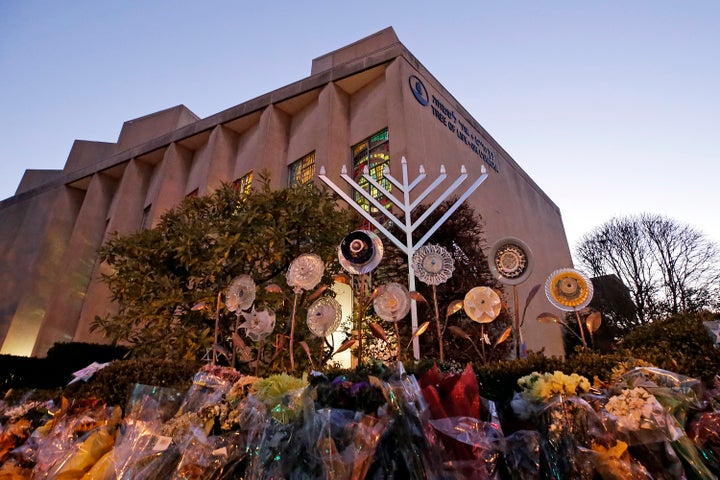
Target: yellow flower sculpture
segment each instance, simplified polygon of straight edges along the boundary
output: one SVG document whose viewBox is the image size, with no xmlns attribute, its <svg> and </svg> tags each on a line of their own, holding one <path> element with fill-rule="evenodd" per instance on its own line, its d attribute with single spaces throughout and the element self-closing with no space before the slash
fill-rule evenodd
<svg viewBox="0 0 720 480">
<path fill-rule="evenodd" d="M 554 271 L 548 278 L 546 282 L 545 289 L 548 300 L 557 308 L 564 311 L 580 310 L 588 305 L 592 299 L 593 293 L 593 286 L 590 280 L 584 274 L 574 269 L 566 268 Z"/>
</svg>

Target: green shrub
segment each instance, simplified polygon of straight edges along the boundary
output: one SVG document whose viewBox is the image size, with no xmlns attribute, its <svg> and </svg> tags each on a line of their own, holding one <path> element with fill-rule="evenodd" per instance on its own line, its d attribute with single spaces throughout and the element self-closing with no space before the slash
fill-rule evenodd
<svg viewBox="0 0 720 480">
<path fill-rule="evenodd" d="M 518 390 L 517 381 L 520 377 L 527 375 L 535 371 L 542 372 L 552 372 L 556 370 L 566 371 L 563 359 L 556 357 L 546 357 L 541 353 L 530 352 L 527 357 L 519 360 L 508 360 L 490 364 L 475 364 L 474 368 L 480 384 L 480 392 L 483 397 L 498 402 L 508 402 L 512 397 L 514 392 Z"/>
<path fill-rule="evenodd" d="M 640 358 L 660 368 L 702 380 L 709 384 L 720 371 L 720 350 L 716 347 L 712 338 L 703 324 L 703 317 L 695 315 L 677 315 L 664 320 L 656 321 L 652 323 L 635 329 L 622 339 L 620 346 L 633 354 L 636 358 Z M 714 319 L 720 319 L 720 315 L 715 315 Z"/>
<path fill-rule="evenodd" d="M 99 371 L 85 383 L 76 383 L 65 389 L 64 396 L 74 398 L 84 398 L 95 397 L 110 405 L 118 405 L 124 408 L 135 384 L 142 384 L 186 390 L 190 387 L 194 374 L 200 369 L 200 364 L 193 362 L 175 362 L 143 358 L 141 359 L 117 360 Z"/>
<path fill-rule="evenodd" d="M 95 362 L 104 363 L 121 358 L 127 353 L 127 348 L 109 345 L 74 342 L 54 344 L 49 350 L 45 358 L 29 357 L 9 355 L 0 355 L 0 392 L 10 389 L 25 391 L 37 389 L 47 389 L 51 390 L 64 387 L 73 378 L 71 374 Z"/>
</svg>

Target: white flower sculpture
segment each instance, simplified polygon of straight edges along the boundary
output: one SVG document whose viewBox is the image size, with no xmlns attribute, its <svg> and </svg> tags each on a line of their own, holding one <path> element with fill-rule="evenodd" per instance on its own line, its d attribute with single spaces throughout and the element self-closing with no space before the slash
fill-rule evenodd
<svg viewBox="0 0 720 480">
<path fill-rule="evenodd" d="M 426 284 L 435 286 L 445 282 L 452 276 L 454 269 L 454 262 L 452 257 L 448 251 L 441 246 L 435 245 L 425 245 L 419 249 L 413 254 L 412 261 L 413 270 L 420 281 Z"/>
<path fill-rule="evenodd" d="M 271 334 L 274 329 L 276 321 L 276 316 L 273 310 L 269 309 L 257 311 L 254 307 L 251 312 L 243 312 L 242 315 L 246 321 L 238 327 L 246 329 L 246 335 L 251 339 L 256 342 L 264 340 L 267 336 Z"/>
<path fill-rule="evenodd" d="M 308 291 L 314 289 L 321 280 L 324 272 L 324 263 L 318 255 L 314 254 L 302 254 L 295 259 L 290 265 L 287 275 L 287 281 L 288 285 L 298 291 L 298 289 Z"/>
<path fill-rule="evenodd" d="M 334 332 L 338 327 L 342 318 L 342 313 L 341 306 L 333 297 L 322 297 L 318 299 L 309 307 L 307 315 L 307 325 L 309 329 L 314 335 L 322 338 L 327 336 Z"/>
<path fill-rule="evenodd" d="M 386 321 L 393 322 L 397 322 L 406 316 L 410 309 L 410 297 L 409 292 L 404 285 L 396 283 L 389 283 L 379 287 L 380 291 L 373 301 L 373 306 L 375 311 L 380 318 Z"/>
<path fill-rule="evenodd" d="M 491 288 L 482 286 L 473 288 L 469 291 L 464 298 L 463 307 L 467 315 L 474 321 L 480 323 L 489 323 L 495 320 L 501 310 L 501 300 L 497 293 Z"/>
<path fill-rule="evenodd" d="M 225 293 L 226 301 L 226 306 L 229 311 L 237 313 L 243 310 L 246 310 L 252 306 L 256 296 L 256 285 L 252 278 L 248 275 L 240 275 L 232 280 Z"/>
</svg>

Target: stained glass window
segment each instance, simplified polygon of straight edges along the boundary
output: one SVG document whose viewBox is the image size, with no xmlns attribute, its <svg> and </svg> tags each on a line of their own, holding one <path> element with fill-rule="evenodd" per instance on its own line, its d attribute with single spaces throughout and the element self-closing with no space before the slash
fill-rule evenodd
<svg viewBox="0 0 720 480">
<path fill-rule="evenodd" d="M 253 171 L 251 170 L 242 177 L 234 181 L 233 184 L 236 192 L 246 195 L 246 196 L 250 194 L 253 178 Z"/>
<path fill-rule="evenodd" d="M 307 184 L 311 181 L 315 173 L 315 152 L 311 152 L 311 153 L 296 161 L 289 165 L 288 170 L 288 187 L 301 186 Z"/>
<path fill-rule="evenodd" d="M 353 178 L 360 186 L 366 190 L 383 205 L 389 206 L 389 202 L 380 192 L 377 188 L 369 183 L 363 176 L 363 172 L 366 166 L 370 176 L 389 192 L 393 188 L 388 180 L 383 177 L 383 170 L 387 165 L 388 169 L 390 164 L 389 149 L 389 141 L 388 130 L 384 129 L 352 147 L 353 165 Z M 355 199 L 364 209 L 373 213 L 378 213 L 377 207 L 373 206 L 363 197 L 359 193 L 354 192 Z"/>
</svg>

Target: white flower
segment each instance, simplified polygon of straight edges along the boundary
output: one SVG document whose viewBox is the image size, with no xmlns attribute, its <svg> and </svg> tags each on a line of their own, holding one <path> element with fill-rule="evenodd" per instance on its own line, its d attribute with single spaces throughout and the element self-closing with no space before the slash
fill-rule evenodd
<svg viewBox="0 0 720 480">
<path fill-rule="evenodd" d="M 434 245 L 425 245 L 416 251 L 412 257 L 412 263 L 413 269 L 417 277 L 424 283 L 430 285 L 438 285 L 445 282 L 451 277 L 454 270 L 454 262 L 452 257 L 446 249 L 440 246 Z"/>
<path fill-rule="evenodd" d="M 490 323 L 499 315 L 502 306 L 501 299 L 495 291 L 488 287 L 475 287 L 466 294 L 463 304 L 463 307 L 467 315 L 474 321 L 480 323 Z"/>
<path fill-rule="evenodd" d="M 324 271 L 324 263 L 318 255 L 312 254 L 302 254 L 295 259 L 290 265 L 287 275 L 287 282 L 289 286 L 297 289 L 308 291 L 313 289 L 321 281 Z"/>
<path fill-rule="evenodd" d="M 328 297 L 322 297 L 318 299 L 309 307 L 306 320 L 309 330 L 315 335 L 319 337 L 326 337 L 335 331 L 338 327 L 342 319 L 342 313 L 341 306 L 334 298 Z"/>
<path fill-rule="evenodd" d="M 380 287 L 380 292 L 373 302 L 374 310 L 381 319 L 391 322 L 397 322 L 406 316 L 410 309 L 410 297 L 407 288 L 403 285 L 396 283 L 388 283 Z"/>
<path fill-rule="evenodd" d="M 606 411 L 617 418 L 617 422 L 619 427 L 624 430 L 636 432 L 642 429 L 655 429 L 659 427 L 665 429 L 667 426 L 665 411 L 662 406 L 655 397 L 645 389 L 641 387 L 634 387 L 636 388 L 623 390 L 620 394 L 610 397 L 605 407 Z"/>
<path fill-rule="evenodd" d="M 262 310 L 258 311 L 254 309 L 250 312 L 243 312 L 242 315 L 245 319 L 245 322 L 238 327 L 246 329 L 246 335 L 254 341 L 260 341 L 266 338 L 274 330 L 276 319 L 275 313 L 270 309 Z"/>
<path fill-rule="evenodd" d="M 256 286 L 252 278 L 248 275 L 240 275 L 232 280 L 225 293 L 226 301 L 226 306 L 229 311 L 236 312 L 250 308 L 255 300 L 256 294 Z"/>
</svg>

